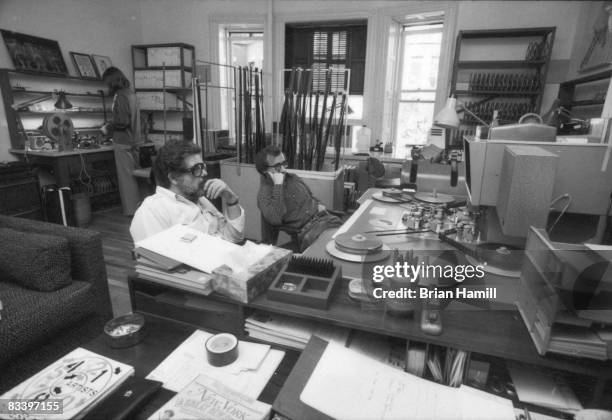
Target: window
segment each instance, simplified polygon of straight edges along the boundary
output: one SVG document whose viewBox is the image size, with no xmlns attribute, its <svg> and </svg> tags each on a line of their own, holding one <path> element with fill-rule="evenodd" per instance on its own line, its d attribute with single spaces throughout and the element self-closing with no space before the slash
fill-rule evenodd
<svg viewBox="0 0 612 420">
<path fill-rule="evenodd" d="M 425 144 L 433 122 L 441 47 L 443 27 L 439 20 L 422 23 L 403 24 L 400 41 L 400 47 L 399 68 L 397 73 L 395 101 L 395 114 L 393 126 L 393 134 L 396 156 L 404 158 L 409 147 L 415 145 Z"/>
<path fill-rule="evenodd" d="M 313 79 L 311 87 L 312 91 L 323 91 L 325 86 L 325 69 L 329 68 L 340 69 L 350 69 L 349 99 L 348 98 L 349 119 L 360 120 L 362 116 L 367 32 L 367 20 L 358 20 L 356 21 L 330 22 L 318 22 L 294 24 L 287 24 L 285 38 L 285 68 L 301 67 L 313 69 Z M 347 81 L 343 73 L 337 72 L 332 80 L 332 90 L 346 88 Z M 288 83 L 288 74 L 284 82 Z"/>
</svg>

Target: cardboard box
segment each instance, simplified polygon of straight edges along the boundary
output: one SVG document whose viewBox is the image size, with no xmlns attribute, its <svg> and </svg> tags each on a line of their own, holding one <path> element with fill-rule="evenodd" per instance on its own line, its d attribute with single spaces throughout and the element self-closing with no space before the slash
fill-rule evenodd
<svg viewBox="0 0 612 420">
<path fill-rule="evenodd" d="M 168 92 L 136 92 L 138 101 L 140 110 L 164 110 L 164 96 L 165 98 L 165 109 L 175 109 L 179 108 L 179 103 L 178 99 L 176 95 Z"/>
<path fill-rule="evenodd" d="M 181 66 L 181 51 L 182 47 L 175 46 L 173 47 L 151 47 L 147 48 L 147 66 Z M 183 65 L 188 67 L 192 66 L 193 57 L 191 55 L 191 51 L 187 49 L 183 49 L 184 61 Z"/>
<path fill-rule="evenodd" d="M 164 86 L 164 77 L 165 79 L 165 88 L 189 88 L 191 85 L 191 72 L 186 72 L 179 70 L 135 70 L 135 74 L 134 85 L 136 89 L 144 89 L 157 88 L 162 89 Z"/>
<path fill-rule="evenodd" d="M 223 266 L 213 270 L 213 289 L 218 293 L 244 303 L 248 303 L 260 294 L 266 291 L 272 282 L 288 262 L 293 252 L 282 248 L 272 247 L 272 250 L 255 264 L 251 265 L 245 274 L 238 279 L 228 267 Z"/>
</svg>

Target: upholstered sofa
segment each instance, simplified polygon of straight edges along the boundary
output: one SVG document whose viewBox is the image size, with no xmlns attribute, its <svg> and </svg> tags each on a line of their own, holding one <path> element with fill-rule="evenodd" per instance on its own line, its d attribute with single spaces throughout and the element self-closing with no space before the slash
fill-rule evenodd
<svg viewBox="0 0 612 420">
<path fill-rule="evenodd" d="M 5 216 L 0 216 L 0 299 L 3 308 L 0 313 L 0 394 L 26 379 L 63 355 L 101 333 L 104 324 L 112 315 L 100 234 L 94 231 Z"/>
</svg>

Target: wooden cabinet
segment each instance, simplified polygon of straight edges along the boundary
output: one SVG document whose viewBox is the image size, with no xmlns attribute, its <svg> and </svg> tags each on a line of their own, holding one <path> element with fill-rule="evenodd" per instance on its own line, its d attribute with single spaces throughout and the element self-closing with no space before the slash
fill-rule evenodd
<svg viewBox="0 0 612 420">
<path fill-rule="evenodd" d="M 80 144 L 95 142 L 101 142 L 99 128 L 106 119 L 106 114 L 110 109 L 110 99 L 107 95 L 104 83 L 100 80 L 93 80 L 70 77 L 31 73 L 7 69 L 0 69 L 0 85 L 10 139 L 11 149 L 24 149 L 45 150 L 50 149 L 53 144 L 40 128 L 43 124 L 45 117 L 60 113 L 69 119 L 73 128 L 72 146 L 76 148 Z M 73 107 L 67 109 L 56 109 L 55 105 L 59 98 L 61 92 Z"/>
<path fill-rule="evenodd" d="M 139 103 L 141 114 L 141 119 L 146 122 L 146 129 L 145 134 L 147 139 L 157 144 L 162 144 L 167 140 L 175 138 L 181 139 L 185 137 L 183 122 L 183 117 L 190 117 L 193 100 L 191 86 L 195 63 L 195 48 L 191 45 L 180 43 L 132 45 L 132 54 L 134 73 L 134 87 Z M 192 124 L 187 123 L 190 130 Z"/>
<path fill-rule="evenodd" d="M 486 30 L 469 30 L 459 31 L 456 42 L 452 72 L 450 94 L 456 96 L 469 110 L 488 123 L 492 120 L 494 111 L 498 111 L 500 124 L 515 123 L 524 114 L 530 112 L 539 113 L 555 34 L 555 27 Z M 460 127 L 451 140 L 451 144 L 459 144 L 464 135 L 473 135 L 478 121 L 464 112 Z"/>
</svg>

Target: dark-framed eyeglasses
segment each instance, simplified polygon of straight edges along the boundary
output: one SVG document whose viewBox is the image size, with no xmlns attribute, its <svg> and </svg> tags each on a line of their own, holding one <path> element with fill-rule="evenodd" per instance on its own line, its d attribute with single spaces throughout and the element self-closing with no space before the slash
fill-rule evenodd
<svg viewBox="0 0 612 420">
<path fill-rule="evenodd" d="M 189 168 L 185 168 L 181 170 L 182 172 L 189 173 L 196 177 L 201 177 L 206 170 L 206 164 L 204 163 L 198 163 Z"/>
<path fill-rule="evenodd" d="M 281 167 L 287 166 L 287 161 L 285 160 L 283 161 L 273 165 L 268 165 L 268 168 L 274 168 L 275 170 L 279 170 L 283 168 Z"/>
</svg>

